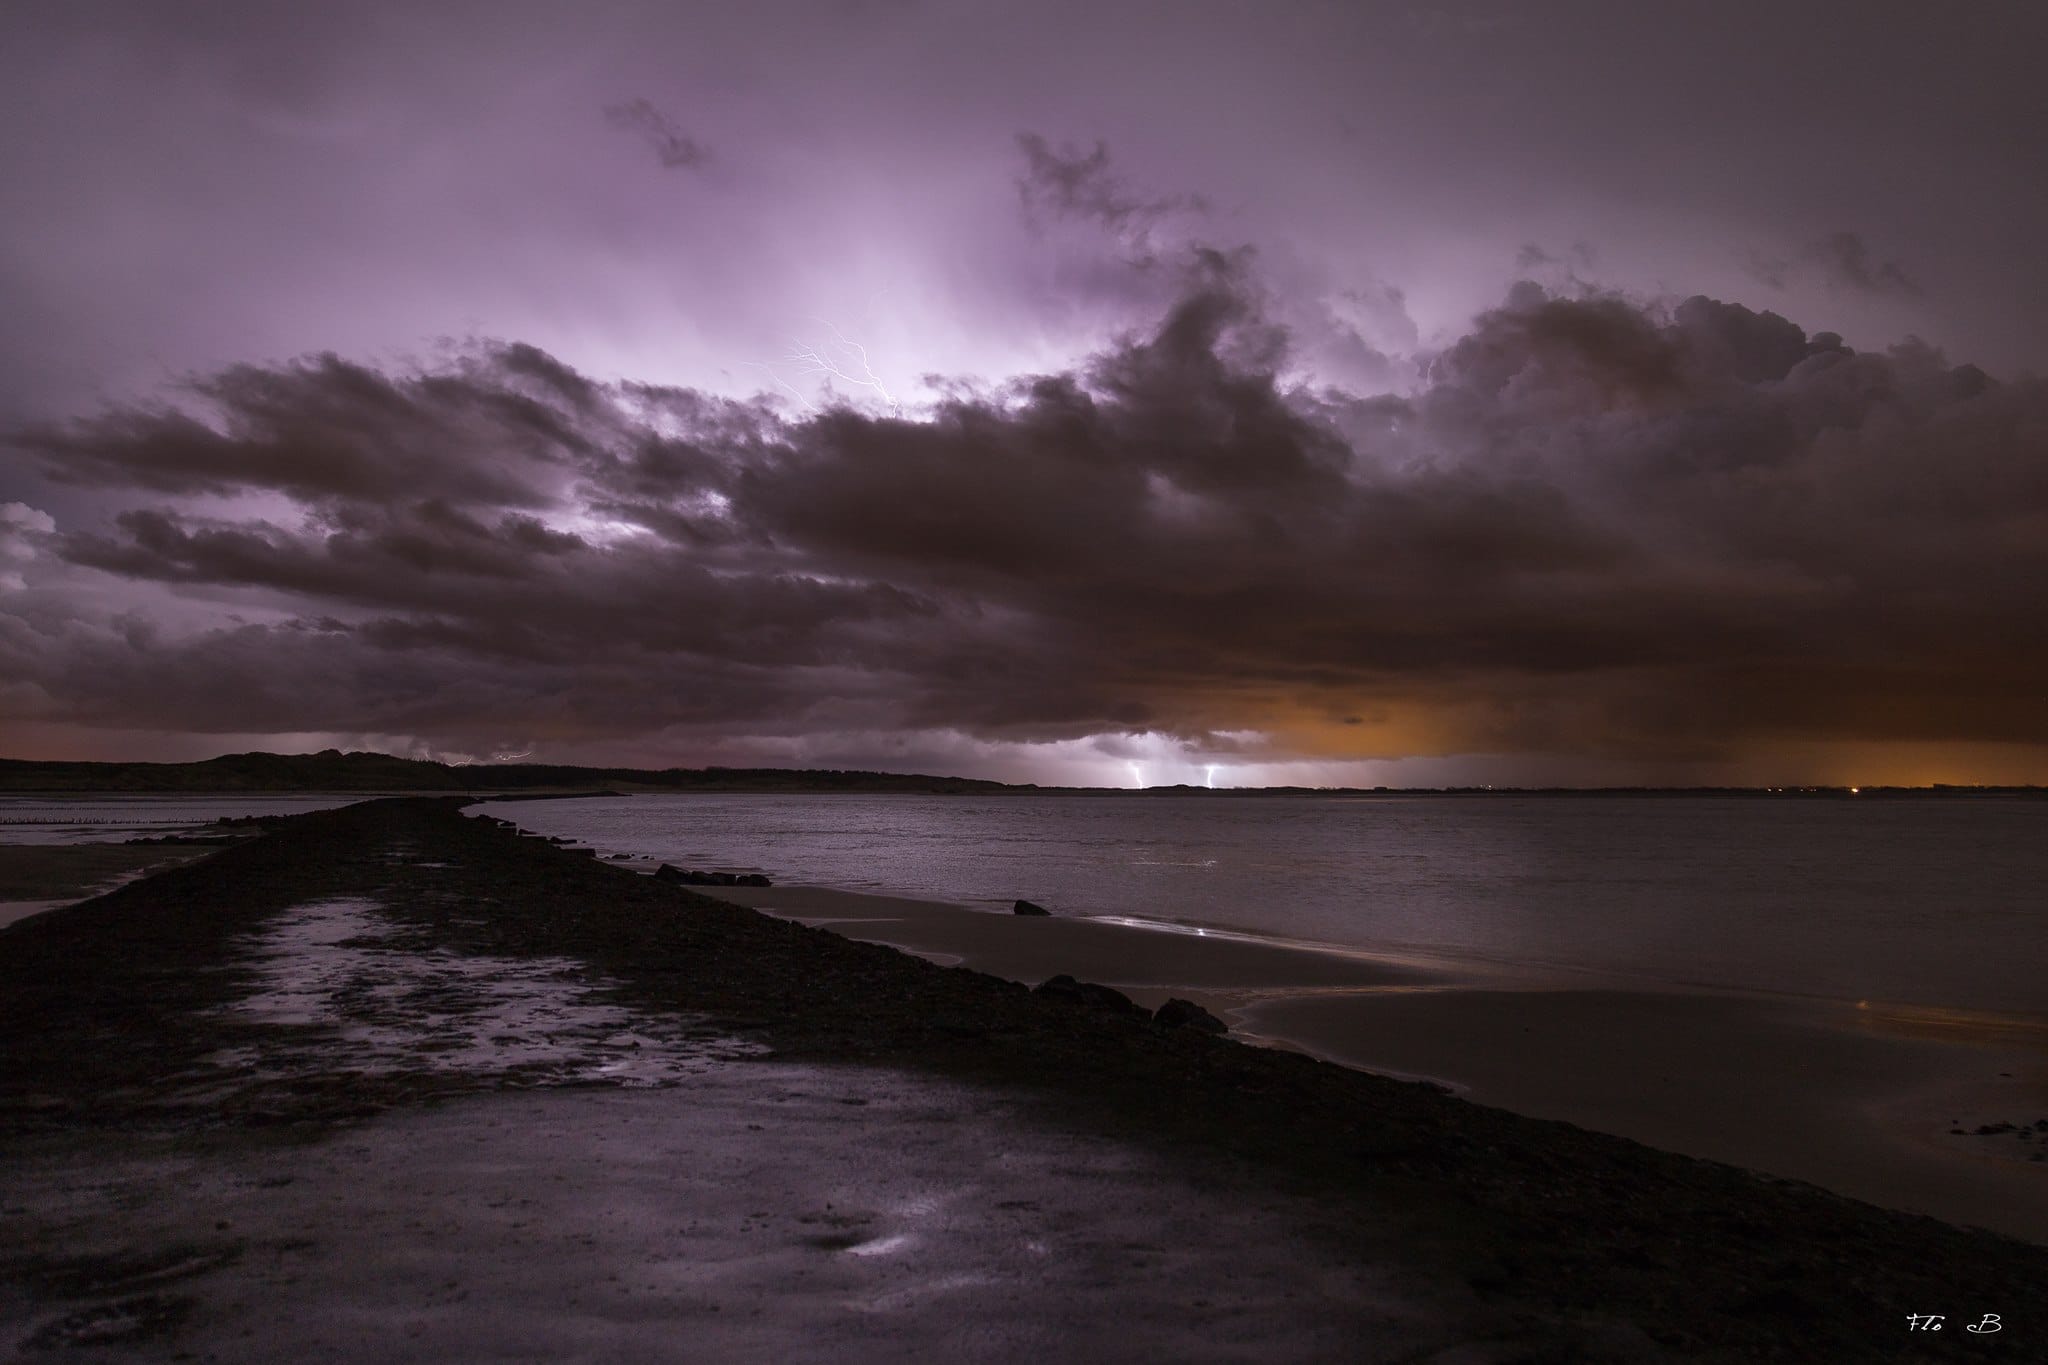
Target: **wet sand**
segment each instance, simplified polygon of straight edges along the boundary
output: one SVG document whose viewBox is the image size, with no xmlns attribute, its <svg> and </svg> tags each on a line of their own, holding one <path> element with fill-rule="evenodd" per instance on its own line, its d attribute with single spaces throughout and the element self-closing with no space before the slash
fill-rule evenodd
<svg viewBox="0 0 2048 1365">
<path fill-rule="evenodd" d="M 0 1353 L 75 1360 L 801 1359 L 1537 1361 L 1796 1360 L 1975 1359 L 1976 1338 L 1902 1342 L 1902 1311 L 2004 1312 L 2017 1360 L 2041 1340 L 2048 1251 L 1320 1062 L 1068 999 L 758 914 L 462 817 L 448 803 L 398 800 L 297 818 L 268 836 L 0 932 Z M 1428 983 L 1425 964 L 1305 963 L 1283 949 L 1251 964 L 1271 983 L 1314 969 L 1327 989 L 1413 990 Z M 1103 927 L 1034 925 L 1093 938 Z"/>
<path fill-rule="evenodd" d="M 1473 1100 L 1829 1188 L 1862 1200 L 2048 1243 L 2048 1130 L 2032 1127 L 2048 1117 L 2048 1020 L 1750 995 L 1603 988 L 1440 959 L 1393 959 L 1275 946 L 1239 937 L 1084 920 L 997 915 L 941 904 L 807 887 L 720 891 L 731 899 L 842 933 L 1033 984 L 1059 972 L 1114 986 L 1151 1006 L 1178 994 L 1229 1020 L 1238 1035 L 1383 1074 L 1440 1081 Z M 2014 1131 L 1977 1134 L 2004 1123 Z"/>
<path fill-rule="evenodd" d="M 110 888 L 134 877 L 199 856 L 200 850 L 115 844 L 90 843 L 63 845 L 0 844 L 0 926 Z"/>
</svg>

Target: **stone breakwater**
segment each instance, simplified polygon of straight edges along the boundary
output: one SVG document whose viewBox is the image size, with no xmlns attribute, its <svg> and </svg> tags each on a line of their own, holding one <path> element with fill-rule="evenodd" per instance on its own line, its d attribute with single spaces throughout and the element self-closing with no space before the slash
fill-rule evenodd
<svg viewBox="0 0 2048 1365">
<path fill-rule="evenodd" d="M 532 1121 L 570 1135 L 602 1113 L 636 1125 L 637 1105 L 749 1075 L 837 1075 L 817 1153 L 902 1149 L 902 1130 L 862 1116 L 901 1079 L 966 1099 L 893 1099 L 935 1133 L 992 1104 L 1003 1122 L 968 1148 L 999 1166 L 1015 1132 L 1058 1134 L 1175 1176 L 1150 1228 L 1089 1262 L 1102 1322 L 1117 1322 L 1117 1294 L 1168 1317 L 1147 1266 L 1213 1264 L 1175 1259 L 1224 1216 L 1183 1189 L 1225 1190 L 1227 1208 L 1286 1207 L 1309 1251 L 1296 1270 L 1324 1308 L 1350 1305 L 1345 1353 L 1359 1359 L 1811 1360 L 1976 1358 L 1961 1333 L 1904 1343 L 1905 1312 L 2002 1313 L 2015 1360 L 2038 1348 L 2048 1248 L 1884 1211 L 1798 1185 L 1460 1101 L 1436 1091 L 1241 1043 L 1184 1019 L 1123 1007 L 1077 980 L 1026 987 L 766 916 L 464 816 L 454 802 L 400 799 L 297 817 L 254 841 L 0 932 L 0 1171 L 58 1172 L 84 1203 L 48 1213 L 90 1249 L 37 1241 L 0 1254 L 0 1320 L 34 1322 L 39 1346 L 129 1342 L 140 1356 L 203 1332 L 229 1281 L 249 1290 L 295 1255 L 285 1192 L 315 1169 L 380 1171 L 391 1235 L 430 1237 L 456 1206 L 407 1183 L 407 1152 L 435 1153 L 434 1181 L 456 1181 L 469 1129 L 436 1113 L 511 1122 L 489 1106 L 550 1097 Z M 128 1205 L 86 1208 L 115 1178 L 107 1153 L 236 1174 L 236 1216 L 264 1234 L 146 1225 Z M 863 1207 L 845 1230 L 819 1202 L 820 1254 L 909 1245 L 908 1215 Z M 636 1172 L 680 1221 L 633 1234 L 667 1246 L 715 1193 L 689 1194 L 687 1164 Z M 534 1292 L 563 1293 L 564 1256 L 521 1255 L 511 1213 L 490 1244 Z M 1027 1259 L 1002 1262 L 1001 1298 L 1064 1293 L 1069 1281 Z M 1057 1248 L 1067 1225 L 1011 1190 L 1018 1236 Z M 776 1133 L 774 1113 L 741 1090 L 728 1108 L 740 1138 Z M 452 1289 L 421 1311 L 421 1341 L 461 1318 Z M 1273 1339 L 1267 1358 L 1327 1358 L 1331 1344 Z M 624 1145 L 590 1155 L 590 1179 L 624 1170 Z M 11 1209 L 40 1210 L 38 1187 L 10 1184 L 0 1195 Z M 1230 1348 L 1257 1357 L 1261 1337 L 1234 1317 Z M 1188 1289 L 1178 1311 L 1200 1315 L 1207 1294 Z M 772 1316 L 779 1300 L 765 1288 L 747 1302 Z M 582 1180 L 574 1160 L 545 1168 Z"/>
</svg>

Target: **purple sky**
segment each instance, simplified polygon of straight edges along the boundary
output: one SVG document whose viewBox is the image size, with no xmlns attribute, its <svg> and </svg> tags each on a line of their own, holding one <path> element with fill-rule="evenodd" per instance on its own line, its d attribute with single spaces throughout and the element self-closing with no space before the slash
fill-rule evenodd
<svg viewBox="0 0 2048 1365">
<path fill-rule="evenodd" d="M 2048 781 L 2048 313 L 2048 88 L 2037 72 L 2048 24 L 2033 4 L 626 4 L 15 4 L 0 23 L 0 753 L 37 757 L 196 757 L 236 748 L 370 747 L 433 756 L 880 766 L 1078 782 Z"/>
</svg>

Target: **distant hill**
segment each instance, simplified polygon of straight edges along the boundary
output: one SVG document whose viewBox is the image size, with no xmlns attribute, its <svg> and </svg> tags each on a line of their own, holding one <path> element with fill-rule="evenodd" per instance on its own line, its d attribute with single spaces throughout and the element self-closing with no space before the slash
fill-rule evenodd
<svg viewBox="0 0 2048 1365">
<path fill-rule="evenodd" d="M 367 752 L 329 750 L 313 754 L 242 753 L 191 763 L 46 762 L 0 759 L 0 792 L 113 792 L 130 793 L 255 791 L 382 792 L 506 792 L 573 789 L 592 790 L 972 793 L 1012 790 L 1000 782 L 948 777 L 834 770 L 710 768 L 647 770 L 531 764 L 458 766 Z"/>
<path fill-rule="evenodd" d="M 1940 796 L 1958 798 L 2021 796 L 2048 800 L 2048 787 L 1983 786 L 1881 787 L 1810 786 L 1733 788 L 1697 787 L 1520 788 L 1506 787 L 1373 788 L 1233 787 L 1214 789 L 1181 785 L 1134 788 L 1043 787 L 955 777 L 848 770 L 707 767 L 654 770 L 534 764 L 458 765 L 331 749 L 313 754 L 243 753 L 183 764 L 52 762 L 0 759 L 0 793 L 306 792 L 571 794 L 600 792 L 875 792 L 961 794 L 1009 792 L 1066 793 L 1137 798 L 1287 796 L 1615 797 L 1636 798 L 1720 796 L 1765 799 L 1830 799 Z"/>
</svg>

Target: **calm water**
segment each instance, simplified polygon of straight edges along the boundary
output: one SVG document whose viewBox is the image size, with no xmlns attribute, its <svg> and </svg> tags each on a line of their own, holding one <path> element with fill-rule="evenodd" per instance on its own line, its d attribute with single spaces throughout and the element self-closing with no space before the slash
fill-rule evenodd
<svg viewBox="0 0 2048 1365">
<path fill-rule="evenodd" d="M 779 880 L 903 894 L 998 909 L 1023 896 L 1068 914 L 1165 920 L 1317 942 L 1432 953 L 1685 983 L 1982 1009 L 2048 1012 L 2048 803 L 2017 800 L 1754 800 L 1695 798 L 1207 798 L 702 795 L 507 803 L 486 808 L 529 829 L 689 866 L 765 871 Z"/>
<path fill-rule="evenodd" d="M 201 794 L 156 796 L 0 797 L 0 845 L 33 845 L 111 842 L 190 829 L 226 817 L 296 813 L 345 805 L 362 798 L 348 795 L 293 796 L 289 795 L 250 796 Z"/>
</svg>

